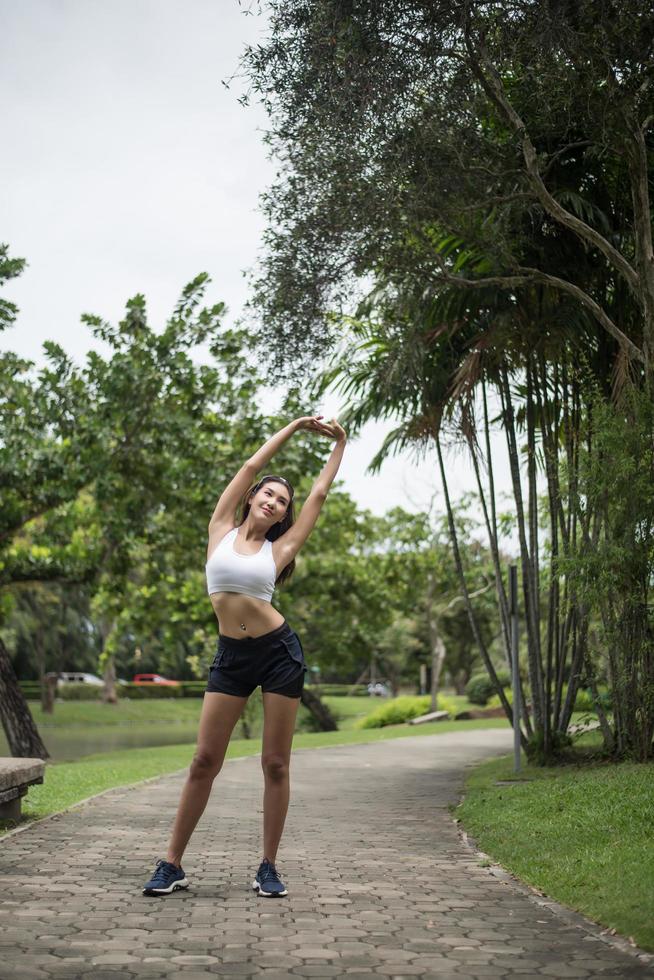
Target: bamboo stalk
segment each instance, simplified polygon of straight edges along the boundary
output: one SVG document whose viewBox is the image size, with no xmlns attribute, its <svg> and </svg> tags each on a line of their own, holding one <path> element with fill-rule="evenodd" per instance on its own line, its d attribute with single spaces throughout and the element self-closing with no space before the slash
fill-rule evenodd
<svg viewBox="0 0 654 980">
<path fill-rule="evenodd" d="M 437 430 L 434 435 L 436 444 L 439 466 L 445 499 L 450 535 L 457 574 L 472 631 L 485 667 L 495 687 L 510 722 L 513 726 L 513 711 L 500 683 L 478 627 L 470 599 L 461 559 L 456 530 L 442 454 L 439 434 Z M 526 751 L 527 745 L 527 740 L 521 728 L 521 745 Z"/>
<path fill-rule="evenodd" d="M 476 453 L 471 440 L 468 441 L 486 527 L 488 535 L 500 612 L 500 619 L 502 635 L 505 645 L 505 654 L 509 669 L 512 670 L 512 660 L 508 600 L 501 570 L 499 551 L 497 540 L 497 527 L 494 488 L 492 477 L 492 467 L 490 450 L 489 427 L 485 388 L 483 380 L 482 384 L 484 408 L 484 425 L 486 448 L 487 446 L 490 492 L 490 497 L 492 513 L 492 524 L 489 515 Z M 532 736 L 532 726 L 521 680 L 520 685 L 521 694 L 520 701 L 524 726 L 528 736 Z"/>
<path fill-rule="evenodd" d="M 525 531 L 525 522 L 517 444 L 514 422 L 514 414 L 506 366 L 501 367 L 502 382 L 500 389 L 504 413 L 504 422 L 516 511 L 520 547 L 527 636 L 527 647 L 530 682 L 535 724 L 537 729 L 543 730 L 543 705 L 542 686 L 540 679 L 539 647 L 537 622 L 534 616 L 533 605 L 533 582 L 530 572 L 531 565 Z"/>
</svg>

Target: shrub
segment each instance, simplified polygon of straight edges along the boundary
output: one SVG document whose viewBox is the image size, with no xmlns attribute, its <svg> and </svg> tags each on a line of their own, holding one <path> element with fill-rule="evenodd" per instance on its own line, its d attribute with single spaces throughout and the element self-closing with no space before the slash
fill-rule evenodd
<svg viewBox="0 0 654 980">
<path fill-rule="evenodd" d="M 312 681 L 305 680 L 305 687 L 319 689 L 321 696 L 345 696 L 368 697 L 367 684 L 362 684 L 354 685 L 343 683 L 322 683 L 319 685 Z"/>
<path fill-rule="evenodd" d="M 430 694 L 421 696 L 402 696 L 385 702 L 364 718 L 358 722 L 356 727 L 362 729 L 383 727 L 394 724 L 400 724 L 412 718 L 418 717 L 429 712 L 431 700 Z M 437 698 L 437 710 L 448 710 L 452 716 L 457 712 L 456 702 L 440 695 Z"/>
<path fill-rule="evenodd" d="M 554 730 L 551 734 L 551 751 L 548 755 L 544 751 L 543 731 L 534 731 L 528 740 L 526 750 L 527 759 L 532 764 L 541 766 L 551 764 L 556 761 L 563 760 L 567 755 L 572 744 L 572 737 L 566 733 Z"/>
<path fill-rule="evenodd" d="M 596 708 L 591 689 L 589 688 L 582 688 L 577 691 L 574 708 L 578 712 L 595 712 Z M 600 687 L 598 690 L 601 705 L 605 711 L 612 711 L 612 700 L 610 692 L 605 688 Z M 565 698 L 565 689 L 563 695 Z"/>
<path fill-rule="evenodd" d="M 116 684 L 115 688 L 117 696 L 132 699 L 190 697 L 199 698 L 203 697 L 206 686 L 206 681 L 194 681 L 181 681 L 178 687 L 166 685 L 142 685 L 130 683 L 122 684 Z M 57 684 L 56 697 L 67 701 L 90 700 L 97 700 L 103 688 L 99 685 L 83 683 L 61 683 Z M 40 686 L 38 682 L 28 682 L 22 681 L 19 686 L 28 700 L 40 700 Z"/>
<path fill-rule="evenodd" d="M 37 681 L 19 681 L 19 687 L 27 700 L 39 700 L 41 696 L 41 692 L 40 683 Z"/>
<path fill-rule="evenodd" d="M 590 712 L 594 713 L 596 709 L 591 689 L 589 688 L 579 688 L 575 699 L 574 710 L 578 712 Z M 605 711 L 612 711 L 612 701 L 611 694 L 605 686 L 600 686 L 598 690 L 600 697 L 600 702 Z M 562 690 L 562 703 L 565 702 L 569 685 L 564 684 Z"/>
<path fill-rule="evenodd" d="M 495 693 L 488 700 L 485 706 L 489 708 L 503 707 L 499 694 Z M 504 687 L 503 689 L 507 700 L 511 705 L 513 702 L 513 692 L 511 687 Z"/>
<path fill-rule="evenodd" d="M 97 684 L 79 683 L 58 683 L 56 691 L 56 697 L 68 701 L 77 701 L 81 700 L 88 701 L 98 700 L 103 687 Z"/>
<path fill-rule="evenodd" d="M 183 697 L 183 688 L 179 686 L 166 685 L 160 684 L 145 685 L 130 683 L 125 684 L 116 685 L 116 692 L 119 697 L 125 697 L 131 699 L 172 698 L 178 698 Z"/>
<path fill-rule="evenodd" d="M 206 681 L 183 681 L 179 684 L 184 698 L 200 698 L 204 696 L 206 685 Z"/>
<path fill-rule="evenodd" d="M 444 710 L 449 712 L 452 719 L 460 711 L 460 707 L 456 700 L 439 694 L 437 697 L 437 710 Z"/>
<path fill-rule="evenodd" d="M 595 712 L 595 706 L 590 689 L 580 689 L 575 700 L 574 710 L 580 712 Z M 611 697 L 609 692 L 605 689 L 599 688 L 600 701 L 605 710 L 611 711 Z M 487 707 L 497 707 L 501 705 L 499 695 L 495 694 L 487 702 Z M 506 696 L 511 705 L 513 702 L 513 693 L 510 687 L 504 691 Z M 567 692 L 567 685 L 563 685 L 562 702 L 564 702 Z"/>
<path fill-rule="evenodd" d="M 468 699 L 471 703 L 484 706 L 491 697 L 496 694 L 496 688 L 487 673 L 481 674 L 472 675 L 465 689 L 465 693 Z M 511 676 L 507 670 L 502 669 L 496 671 L 499 680 L 502 687 L 506 688 L 511 686 Z"/>
</svg>

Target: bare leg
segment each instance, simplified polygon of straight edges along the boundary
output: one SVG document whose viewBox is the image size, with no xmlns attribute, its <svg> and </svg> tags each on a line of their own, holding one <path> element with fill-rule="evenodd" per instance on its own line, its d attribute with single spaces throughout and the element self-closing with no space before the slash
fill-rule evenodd
<svg viewBox="0 0 654 980">
<path fill-rule="evenodd" d="M 186 846 L 207 804 L 215 777 L 221 769 L 232 732 L 246 704 L 248 699 L 215 692 L 205 692 L 199 727 L 197 746 L 181 795 L 167 853 L 167 860 L 179 866 Z"/>
<path fill-rule="evenodd" d="M 263 823 L 263 857 L 274 863 L 282 834 L 288 807 L 290 791 L 289 769 L 292 741 L 300 698 L 293 698 L 267 691 L 263 694 L 264 712 L 264 722 L 261 763 L 264 774 Z"/>
</svg>

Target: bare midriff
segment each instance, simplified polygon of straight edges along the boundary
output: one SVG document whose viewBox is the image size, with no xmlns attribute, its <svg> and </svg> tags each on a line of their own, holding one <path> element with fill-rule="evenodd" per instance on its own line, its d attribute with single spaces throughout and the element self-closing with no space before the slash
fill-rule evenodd
<svg viewBox="0 0 654 980">
<path fill-rule="evenodd" d="M 236 639 L 260 636 L 277 628 L 284 623 L 284 617 L 268 601 L 233 592 L 217 592 L 209 596 L 218 621 L 220 635 Z"/>
</svg>

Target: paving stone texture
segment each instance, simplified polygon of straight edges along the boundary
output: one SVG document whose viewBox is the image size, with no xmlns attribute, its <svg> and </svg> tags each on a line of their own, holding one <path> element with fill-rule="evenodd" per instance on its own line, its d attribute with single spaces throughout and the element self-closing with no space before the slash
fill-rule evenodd
<svg viewBox="0 0 654 980">
<path fill-rule="evenodd" d="M 143 897 L 141 889 L 165 848 L 185 772 L 129 789 L 118 789 L 0 841 L 0 978 L 55 978 L 206 978 L 211 976 L 285 978 L 331 977 L 442 980 L 483 980 L 500 977 L 538 978 L 653 977 L 653 966 L 603 941 L 580 917 L 567 919 L 485 868 L 461 839 L 447 804 L 459 801 L 464 767 L 482 757 L 511 751 L 511 733 L 501 729 L 404 738 L 367 744 L 294 751 L 291 764 L 291 802 L 276 863 L 290 894 L 282 899 L 258 898 L 250 886 L 260 860 L 263 779 L 258 756 L 228 761 L 216 780 L 209 803 L 182 861 L 191 888 L 163 898 Z"/>
</svg>

